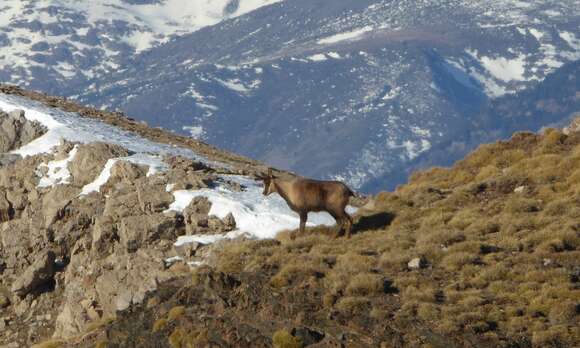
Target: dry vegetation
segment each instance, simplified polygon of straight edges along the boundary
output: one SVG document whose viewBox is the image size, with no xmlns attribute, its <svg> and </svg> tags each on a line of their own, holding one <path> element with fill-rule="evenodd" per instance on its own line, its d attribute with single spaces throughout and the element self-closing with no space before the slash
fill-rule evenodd
<svg viewBox="0 0 580 348">
<path fill-rule="evenodd" d="M 141 337 L 133 346 L 143 346 L 144 342 L 155 342 L 156 346 L 186 347 L 217 346 L 262 347 L 301 347 L 309 345 L 307 337 L 295 336 L 293 327 L 310 327 L 326 335 L 315 347 L 345 346 L 361 347 L 579 347 L 580 340 L 580 134 L 564 135 L 554 129 L 540 135 L 519 132 L 509 141 L 483 146 L 450 169 L 435 168 L 413 175 L 409 182 L 392 193 L 382 193 L 374 197 L 374 209 L 363 211 L 356 219 L 353 239 L 333 238 L 334 232 L 326 228 L 313 228 L 291 240 L 288 232 L 281 233 L 277 240 L 235 242 L 217 246 L 211 259 L 212 267 L 201 267 L 194 272 L 192 279 L 158 293 L 141 312 L 130 313 L 108 329 L 107 336 L 116 347 L 126 344 L 127 337 Z M 421 268 L 410 269 L 408 262 L 420 257 Z"/>
<path fill-rule="evenodd" d="M 580 134 L 567 136 L 551 128 L 542 135 L 518 133 L 509 141 L 483 146 L 450 169 L 436 168 L 413 175 L 409 183 L 392 193 L 381 193 L 376 198 L 376 213 L 385 212 L 395 215 L 391 224 L 374 230 L 363 229 L 359 220 L 359 232 L 350 240 L 329 238 L 323 229 L 315 229 L 291 242 L 284 234 L 279 237 L 281 244 L 266 242 L 246 242 L 224 248 L 217 258 L 217 270 L 231 274 L 271 270 L 270 285 L 274 288 L 310 286 L 321 289 L 323 305 L 350 316 L 370 316 L 370 320 L 383 320 L 387 317 L 399 323 L 419 323 L 439 335 L 450 337 L 472 335 L 490 344 L 544 347 L 571 347 L 580 344 L 580 169 Z M 393 314 L 381 298 L 398 295 L 401 307 Z M 423 270 L 408 270 L 407 262 L 421 256 L 427 265 Z"/>
</svg>

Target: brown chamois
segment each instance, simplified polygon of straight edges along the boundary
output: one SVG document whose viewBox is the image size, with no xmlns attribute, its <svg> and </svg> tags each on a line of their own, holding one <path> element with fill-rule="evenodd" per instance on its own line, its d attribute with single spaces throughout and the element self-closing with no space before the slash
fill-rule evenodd
<svg viewBox="0 0 580 348">
<path fill-rule="evenodd" d="M 326 211 L 334 218 L 339 226 L 338 234 L 343 226 L 346 230 L 347 238 L 350 238 L 353 222 L 351 217 L 345 210 L 351 196 L 356 196 L 344 183 L 337 181 L 322 181 L 303 178 L 298 177 L 290 179 L 282 179 L 274 176 L 270 167 L 266 176 L 263 175 L 256 177 L 264 182 L 264 189 L 263 194 L 267 196 L 275 192 L 281 196 L 292 210 L 299 214 L 300 218 L 300 232 L 303 233 L 309 212 L 317 212 Z M 294 240 L 294 234 L 290 237 Z"/>
</svg>

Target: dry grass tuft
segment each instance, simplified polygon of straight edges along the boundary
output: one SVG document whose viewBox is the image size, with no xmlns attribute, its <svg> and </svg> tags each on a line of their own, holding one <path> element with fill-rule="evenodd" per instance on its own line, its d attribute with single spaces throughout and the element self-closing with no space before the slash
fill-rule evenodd
<svg viewBox="0 0 580 348">
<path fill-rule="evenodd" d="M 185 306 L 175 306 L 169 310 L 167 317 L 167 320 L 172 321 L 174 321 L 178 319 L 184 315 L 185 313 Z"/>
<path fill-rule="evenodd" d="M 164 318 L 163 318 L 156 320 L 152 328 L 152 332 L 155 333 L 162 330 L 167 326 L 168 322 L 168 320 Z"/>
<path fill-rule="evenodd" d="M 280 330 L 275 332 L 272 339 L 273 341 L 273 346 L 276 348 L 302 348 L 303 346 L 302 340 L 299 338 L 291 335 L 288 331 L 284 330 Z"/>
</svg>

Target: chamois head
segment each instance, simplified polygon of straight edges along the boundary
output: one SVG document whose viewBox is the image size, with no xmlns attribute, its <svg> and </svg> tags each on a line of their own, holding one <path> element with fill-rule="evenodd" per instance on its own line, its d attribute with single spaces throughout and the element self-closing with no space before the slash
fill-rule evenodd
<svg viewBox="0 0 580 348">
<path fill-rule="evenodd" d="M 263 195 L 267 196 L 275 192 L 277 192 L 274 182 L 275 177 L 272 172 L 272 168 L 269 168 L 267 174 L 268 175 L 258 175 L 257 177 L 258 179 L 263 181 L 264 182 L 264 186 Z"/>
</svg>

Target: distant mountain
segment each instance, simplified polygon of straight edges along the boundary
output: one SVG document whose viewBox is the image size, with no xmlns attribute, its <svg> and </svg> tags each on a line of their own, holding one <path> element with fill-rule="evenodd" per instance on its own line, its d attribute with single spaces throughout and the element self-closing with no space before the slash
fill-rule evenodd
<svg viewBox="0 0 580 348">
<path fill-rule="evenodd" d="M 261 6 L 274 3 L 280 0 L 208 0 L 194 1 L 166 0 L 97 0 L 85 1 L 63 0 L 3 0 L 0 4 L 0 81 L 13 83 L 28 87 L 61 94 L 65 85 L 70 90 L 86 84 L 89 80 L 99 79 L 104 75 L 126 67 L 129 59 L 140 52 L 160 45 L 176 35 L 188 34 L 205 26 L 216 24 L 223 20 L 241 15 Z"/>
<path fill-rule="evenodd" d="M 118 109 L 153 126 L 163 127 L 304 175 L 345 180 L 353 187 L 366 190 L 390 187 L 404 180 L 402 176 L 420 156 L 429 156 L 432 150 L 470 132 L 474 121 L 491 99 L 518 92 L 535 85 L 564 64 L 580 58 L 580 13 L 575 1 L 546 1 L 528 2 L 500 0 L 481 2 L 462 0 L 445 1 L 287 0 L 264 6 L 272 1 L 247 1 L 248 7 L 257 9 L 235 18 L 224 14 L 215 24 L 187 34 L 174 28 L 158 39 L 145 40 L 147 45 L 128 45 L 128 53 L 111 68 L 97 68 L 92 76 L 66 78 L 54 92 L 103 108 Z M 39 74 L 32 73 L 26 81 L 35 81 L 32 87 L 52 91 Z M 154 5 L 123 4 L 121 9 L 146 8 Z M 229 2 L 223 9 L 235 7 L 237 3 Z M 96 59 L 99 67 L 109 60 Z M 119 44 L 122 33 L 111 40 Z M 172 1 L 159 2 L 167 9 Z"/>
<path fill-rule="evenodd" d="M 450 166 L 456 160 L 465 156 L 480 144 L 494 142 L 500 139 L 508 139 L 515 131 L 528 131 L 537 132 L 547 127 L 562 128 L 571 122 L 573 118 L 580 116 L 580 60 L 565 65 L 546 77 L 542 82 L 521 92 L 491 100 L 483 106 L 479 112 L 473 117 L 470 129 L 445 142 L 439 144 L 428 152 L 423 154 L 398 171 L 394 171 L 367 183 L 363 190 L 372 191 L 383 188 L 392 189 L 408 177 L 411 172 L 418 169 L 433 166 Z"/>
</svg>

